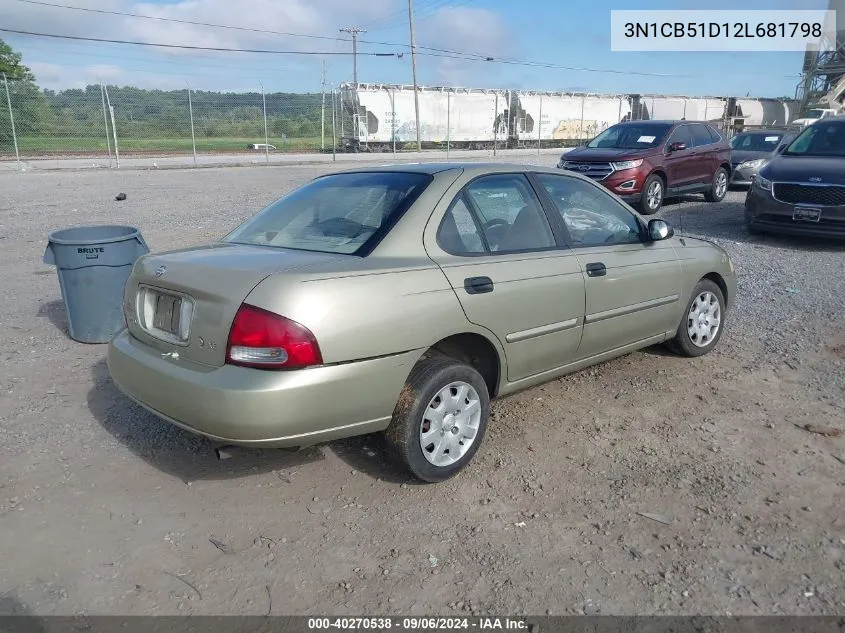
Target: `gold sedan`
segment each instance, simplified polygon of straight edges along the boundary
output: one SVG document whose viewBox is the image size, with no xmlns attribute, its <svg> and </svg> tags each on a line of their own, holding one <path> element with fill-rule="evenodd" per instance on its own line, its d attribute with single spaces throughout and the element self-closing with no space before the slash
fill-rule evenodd
<svg viewBox="0 0 845 633">
<path fill-rule="evenodd" d="M 695 357 L 714 349 L 724 329 L 726 312 L 737 291 L 733 265 L 724 250 L 704 240 L 676 236 L 663 219 L 647 222 L 622 201 L 585 177 L 535 166 L 436 163 L 362 169 L 319 177 L 272 204 L 217 243 L 139 258 L 124 291 L 125 329 L 109 344 L 108 365 L 113 380 L 123 392 L 153 413 L 185 429 L 228 444 L 267 447 L 307 446 L 343 437 L 383 431 L 395 455 L 418 478 L 431 482 L 446 480 L 464 467 L 478 450 L 489 421 L 490 400 L 650 345 L 666 342 L 679 353 Z"/>
</svg>

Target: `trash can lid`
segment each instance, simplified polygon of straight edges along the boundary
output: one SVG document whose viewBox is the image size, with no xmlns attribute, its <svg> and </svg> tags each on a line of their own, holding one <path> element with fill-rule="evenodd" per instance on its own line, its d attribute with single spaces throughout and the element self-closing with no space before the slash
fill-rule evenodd
<svg viewBox="0 0 845 633">
<path fill-rule="evenodd" d="M 109 243 L 127 240 L 141 236 L 139 231 L 136 227 L 117 225 L 100 225 L 96 226 L 84 226 L 65 229 L 53 232 L 49 236 L 49 242 L 62 245 L 85 245 Z"/>
</svg>

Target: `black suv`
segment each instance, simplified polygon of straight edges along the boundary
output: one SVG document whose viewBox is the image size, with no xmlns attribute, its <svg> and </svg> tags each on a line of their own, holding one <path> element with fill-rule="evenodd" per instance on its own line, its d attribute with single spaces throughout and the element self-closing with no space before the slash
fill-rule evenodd
<svg viewBox="0 0 845 633">
<path fill-rule="evenodd" d="M 759 170 L 747 195 L 745 205 L 745 219 L 748 232 L 774 232 L 823 237 L 845 237 L 845 116 L 823 119 L 809 126 L 792 141 L 779 147 L 776 155 Z"/>
</svg>

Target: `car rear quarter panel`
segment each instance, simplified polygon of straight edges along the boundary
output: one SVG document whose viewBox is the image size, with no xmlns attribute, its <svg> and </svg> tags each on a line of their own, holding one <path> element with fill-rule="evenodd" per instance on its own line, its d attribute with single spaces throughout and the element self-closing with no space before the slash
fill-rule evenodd
<svg viewBox="0 0 845 633">
<path fill-rule="evenodd" d="M 490 339 L 490 334 L 468 322 L 454 292 L 439 267 L 429 260 L 406 261 L 374 258 L 359 260 L 361 269 L 330 272 L 315 272 L 299 275 L 275 275 L 264 280 L 247 296 L 247 302 L 285 316 L 307 327 L 314 335 L 320 347 L 325 364 L 342 363 L 418 350 L 419 356 L 433 344 L 451 335 L 468 332 L 480 334 Z"/>
</svg>

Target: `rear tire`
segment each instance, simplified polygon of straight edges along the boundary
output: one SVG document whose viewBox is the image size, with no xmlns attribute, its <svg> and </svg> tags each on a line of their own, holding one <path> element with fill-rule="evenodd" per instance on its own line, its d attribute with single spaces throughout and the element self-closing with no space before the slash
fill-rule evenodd
<svg viewBox="0 0 845 633">
<path fill-rule="evenodd" d="M 473 367 L 449 357 L 433 356 L 422 359 L 412 370 L 400 395 L 390 424 L 385 433 L 385 440 L 394 457 L 400 462 L 418 479 L 430 483 L 443 481 L 455 475 L 471 461 L 483 440 L 490 414 L 490 398 L 485 380 Z"/>
<path fill-rule="evenodd" d="M 729 180 L 727 172 L 724 167 L 720 167 L 714 175 L 711 189 L 704 194 L 706 202 L 716 203 L 720 202 L 725 198 L 728 188 Z"/>
<path fill-rule="evenodd" d="M 648 177 L 643 185 L 642 196 L 637 206 L 640 212 L 644 215 L 652 215 L 659 211 L 663 203 L 665 192 L 665 185 L 663 180 L 660 176 L 653 174 Z"/>
<path fill-rule="evenodd" d="M 698 282 L 684 311 L 684 315 L 674 338 L 668 342 L 669 348 L 681 355 L 689 357 L 698 357 L 710 352 L 717 344 L 721 337 L 725 323 L 725 302 L 723 294 L 719 286 L 709 279 L 703 279 Z"/>
</svg>

